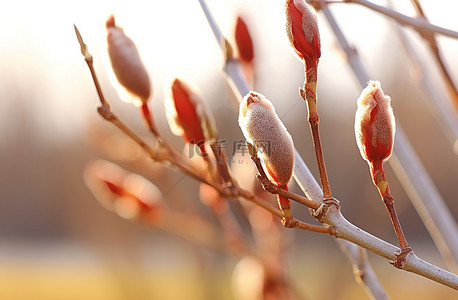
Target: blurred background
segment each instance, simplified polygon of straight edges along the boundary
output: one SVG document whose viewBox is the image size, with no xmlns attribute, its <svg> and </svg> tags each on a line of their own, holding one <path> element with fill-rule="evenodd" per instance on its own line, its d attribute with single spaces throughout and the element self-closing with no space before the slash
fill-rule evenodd
<svg viewBox="0 0 458 300">
<path fill-rule="evenodd" d="M 164 88 L 172 77 L 180 77 L 198 86 L 213 112 L 222 138 L 226 140 L 229 153 L 233 150 L 233 143 L 243 139 L 237 124 L 237 112 L 222 69 L 224 59 L 197 1 L 11 1 L 1 7 L 0 18 L 0 299 L 235 299 L 230 279 L 238 260 L 202 248 L 162 231 L 124 220 L 102 208 L 84 184 L 82 173 L 88 163 L 99 158 L 113 161 L 130 171 L 144 175 L 159 187 L 169 205 L 180 209 L 198 211 L 211 219 L 211 215 L 198 199 L 198 185 L 190 178 L 173 169 L 162 167 L 149 161 L 144 154 L 111 125 L 101 120 L 96 111 L 97 95 L 74 33 L 73 24 L 77 25 L 94 58 L 94 64 L 104 92 L 118 115 L 141 136 L 149 137 L 136 108 L 120 101 L 107 76 L 105 21 L 111 13 L 135 42 L 150 73 L 154 92 L 151 104 L 159 129 L 178 149 L 183 147 L 182 139 L 171 134 L 165 119 Z M 380 81 L 386 94 L 391 96 L 397 123 L 401 124 L 454 217 L 458 216 L 457 188 L 458 161 L 453 149 L 454 139 L 439 125 L 421 89 L 414 82 L 407 55 L 402 46 L 394 24 L 381 16 L 357 5 L 335 4 L 331 8 L 347 37 L 357 47 L 372 78 Z M 355 142 L 353 127 L 356 100 L 361 90 L 323 16 L 318 13 L 322 43 L 318 88 L 321 136 L 333 194 L 341 201 L 344 215 L 354 224 L 393 244 L 397 243 L 387 214 L 370 179 L 367 164 L 361 158 Z M 294 56 L 285 35 L 283 1 L 226 1 L 208 0 L 208 5 L 225 35 L 232 41 L 236 16 L 241 15 L 249 26 L 255 45 L 255 89 L 269 98 L 292 135 L 296 146 L 313 173 L 317 173 L 306 116 L 306 108 L 297 91 L 303 83 L 303 66 Z M 367 299 L 365 293 L 354 280 L 350 264 L 330 237 L 307 232 L 282 229 L 292 240 L 287 250 L 285 266 L 292 283 L 305 299 Z M 383 285 L 393 299 L 456 299 L 456 292 L 419 276 L 395 270 L 383 259 L 369 253 L 369 258 Z M 424 226 L 390 167 L 387 172 L 399 215 L 407 237 L 418 256 L 441 267 L 446 267 Z M 426 1 L 421 2 L 432 23 L 457 30 L 456 5 L 450 1 Z M 435 87 L 443 98 L 447 97 L 441 76 L 425 44 L 415 32 L 407 31 L 421 55 Z M 458 83 L 458 41 L 437 37 L 454 80 Z M 310 221 L 307 210 L 294 205 L 294 216 Z M 409 1 L 402 1 L 400 9 L 404 14 L 415 15 Z"/>
</svg>

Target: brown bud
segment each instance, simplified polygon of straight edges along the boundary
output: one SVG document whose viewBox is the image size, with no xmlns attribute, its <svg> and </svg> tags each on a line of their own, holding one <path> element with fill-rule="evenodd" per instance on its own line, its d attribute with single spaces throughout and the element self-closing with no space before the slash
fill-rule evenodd
<svg viewBox="0 0 458 300">
<path fill-rule="evenodd" d="M 292 139 L 286 128 L 278 117 L 272 104 L 266 97 L 259 93 L 251 91 L 244 98 L 240 105 L 239 116 L 239 125 L 247 141 L 253 145 L 257 150 L 257 154 L 269 179 L 281 186 L 286 186 L 290 180 L 292 175 L 294 163 L 294 148 Z"/>
<path fill-rule="evenodd" d="M 116 26 L 114 18 L 112 14 L 106 22 L 107 34 L 107 39 L 108 53 L 113 72 L 117 80 L 123 89 L 120 92 L 121 99 L 127 102 L 132 102 L 138 106 L 147 102 L 151 93 L 151 86 L 148 73 L 141 59 L 138 51 L 134 43 L 124 32 L 121 28 Z"/>
</svg>

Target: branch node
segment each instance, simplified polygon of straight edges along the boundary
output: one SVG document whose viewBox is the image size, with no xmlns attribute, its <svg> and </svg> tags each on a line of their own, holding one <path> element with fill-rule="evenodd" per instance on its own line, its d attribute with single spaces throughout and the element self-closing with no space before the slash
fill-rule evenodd
<svg viewBox="0 0 458 300">
<path fill-rule="evenodd" d="M 340 203 L 337 199 L 333 198 L 326 198 L 322 200 L 324 201 L 323 202 L 319 208 L 313 212 L 313 216 L 319 221 L 323 223 L 324 218 L 325 219 L 328 212 L 329 208 L 333 206 L 338 210 L 340 209 Z M 335 234 L 335 229 L 334 232 Z"/>
<path fill-rule="evenodd" d="M 390 264 L 399 269 L 404 269 L 405 264 L 407 255 L 410 253 L 414 254 L 413 253 L 413 251 L 410 246 L 408 246 L 401 249 L 401 250 L 395 253 L 396 259 L 395 261 L 389 261 Z"/>
<path fill-rule="evenodd" d="M 97 107 L 97 111 L 102 118 L 108 121 L 111 121 L 116 118 L 115 117 L 111 110 L 109 105 L 107 104 L 101 104 L 101 105 Z"/>
<path fill-rule="evenodd" d="M 286 228 L 295 228 L 297 224 L 297 219 L 296 221 L 293 217 L 289 216 L 290 217 L 282 217 L 281 221 L 282 225 Z"/>
</svg>

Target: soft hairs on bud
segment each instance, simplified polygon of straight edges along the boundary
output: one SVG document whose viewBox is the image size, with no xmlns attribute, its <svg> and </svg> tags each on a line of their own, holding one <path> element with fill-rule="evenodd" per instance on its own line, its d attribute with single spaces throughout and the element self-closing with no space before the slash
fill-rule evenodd
<svg viewBox="0 0 458 300">
<path fill-rule="evenodd" d="M 356 140 L 362 156 L 365 159 L 370 163 L 386 161 L 391 155 L 394 143 L 395 127 L 395 120 L 391 104 L 391 98 L 385 95 L 378 81 L 370 81 L 367 86 L 362 92 L 357 102 L 358 106 L 355 118 L 355 130 Z"/>
<path fill-rule="evenodd" d="M 272 104 L 266 97 L 259 93 L 251 91 L 244 98 L 240 105 L 239 116 L 239 125 L 247 141 L 255 147 L 264 169 L 271 180 L 279 185 L 283 186 L 287 185 L 291 178 L 294 165 L 294 148 L 292 139 L 286 128 L 278 117 Z"/>
<path fill-rule="evenodd" d="M 140 105 L 147 102 L 151 93 L 151 86 L 149 76 L 145 67 L 141 59 L 138 51 L 133 41 L 124 33 L 123 29 L 116 26 L 114 18 L 112 14 L 106 22 L 107 34 L 107 41 L 108 53 L 113 72 L 120 85 L 127 91 L 129 95 L 135 99 L 135 104 Z M 122 99 L 130 102 L 131 99 Z"/>
<path fill-rule="evenodd" d="M 303 0 L 287 0 L 285 4 L 286 16 L 286 29 L 288 38 L 293 48 L 300 59 L 304 59 L 307 70 L 317 64 L 321 54 L 321 44 L 317 21 L 314 9 Z"/>
</svg>

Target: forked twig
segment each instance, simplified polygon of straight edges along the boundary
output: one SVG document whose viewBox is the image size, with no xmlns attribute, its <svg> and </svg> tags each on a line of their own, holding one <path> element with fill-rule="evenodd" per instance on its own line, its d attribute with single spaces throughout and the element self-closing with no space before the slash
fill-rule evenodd
<svg viewBox="0 0 458 300">
<path fill-rule="evenodd" d="M 428 212 L 436 219 L 436 223 L 441 225 L 441 232 L 447 236 L 444 240 L 454 252 L 454 257 L 458 257 L 457 251 L 458 247 L 457 239 L 458 233 L 458 229 L 457 225 L 440 194 L 407 138 L 400 124 L 397 124 L 396 133 L 396 138 L 393 155 L 389 161 L 388 161 L 409 197 L 416 207 L 427 207 Z M 349 44 L 329 9 L 326 5 L 320 8 L 335 34 L 338 41 L 347 57 L 347 62 L 362 88 L 370 78 L 366 70 L 362 64 L 361 60 L 355 48 Z"/>
<path fill-rule="evenodd" d="M 400 249 L 363 231 L 345 220 L 337 207 L 331 205 L 326 208 L 321 216 L 320 221 L 336 227 L 336 237 L 345 239 L 363 247 L 376 254 L 391 260 L 396 260 L 395 254 Z M 458 290 L 458 276 L 421 260 L 412 253 L 406 257 L 404 270 L 418 274 Z M 224 69 L 234 88 L 236 88 L 239 95 L 244 95 L 247 91 L 248 87 L 241 77 L 240 67 L 236 62 L 228 61 L 227 65 Z M 309 172 L 300 172 L 300 178 L 306 179 L 301 184 L 307 192 L 311 191 L 316 194 L 317 187 L 315 186 L 316 182 L 313 177 L 307 178 Z M 358 73 L 358 78 L 364 78 L 364 85 L 368 78 L 367 73 L 364 71 Z M 355 65 L 359 64 L 362 66 L 358 57 L 354 55 L 354 61 Z M 200 4 L 206 8 L 205 4 L 203 0 L 199 0 Z M 321 199 L 313 199 L 316 201 L 321 201 Z M 300 161 L 299 165 L 304 166 Z M 346 41 L 342 35 L 342 40 Z M 221 37 L 220 31 L 217 31 Z"/>
</svg>

